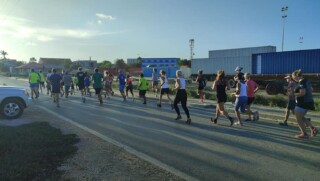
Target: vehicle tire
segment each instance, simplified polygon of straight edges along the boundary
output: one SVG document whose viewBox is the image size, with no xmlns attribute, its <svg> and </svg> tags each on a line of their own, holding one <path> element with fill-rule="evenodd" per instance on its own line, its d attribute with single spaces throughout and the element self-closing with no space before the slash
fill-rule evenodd
<svg viewBox="0 0 320 181">
<path fill-rule="evenodd" d="M 236 87 L 236 83 L 233 79 L 229 79 L 229 83 L 231 88 L 235 88 Z"/>
<path fill-rule="evenodd" d="M 9 119 L 14 119 L 19 118 L 22 114 L 24 110 L 24 107 L 22 103 L 18 100 L 14 98 L 8 98 L 10 99 L 5 99 L 2 103 L 0 107 L 1 114 L 4 118 Z"/>
<path fill-rule="evenodd" d="M 268 85 L 267 83 L 266 90 L 267 94 L 272 95 L 276 95 L 278 92 L 278 85 L 274 83 L 269 83 Z"/>
</svg>

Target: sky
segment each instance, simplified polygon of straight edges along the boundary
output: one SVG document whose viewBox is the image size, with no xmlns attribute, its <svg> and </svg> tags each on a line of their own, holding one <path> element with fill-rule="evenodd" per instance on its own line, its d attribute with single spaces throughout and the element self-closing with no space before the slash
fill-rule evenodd
<svg viewBox="0 0 320 181">
<path fill-rule="evenodd" d="M 53 0 L 0 0 L 0 49 L 8 53 L 7 58 L 27 61 L 34 56 L 37 60 L 41 57 L 52 58 L 69 58 L 73 61 L 90 59 L 100 62 L 106 60 L 113 62 L 117 59 L 138 58 L 175 58 L 190 59 L 190 51 L 189 40 L 194 38 L 194 58 L 208 58 L 208 51 L 215 50 L 273 45 L 277 47 L 277 51 L 281 51 L 282 47 L 283 24 L 285 29 L 284 34 L 284 51 L 307 49 L 320 49 L 320 0 L 314 0 Z M 288 6 L 287 17 L 283 23 L 281 7 Z M 303 37 L 302 42 L 299 37 Z"/>
</svg>

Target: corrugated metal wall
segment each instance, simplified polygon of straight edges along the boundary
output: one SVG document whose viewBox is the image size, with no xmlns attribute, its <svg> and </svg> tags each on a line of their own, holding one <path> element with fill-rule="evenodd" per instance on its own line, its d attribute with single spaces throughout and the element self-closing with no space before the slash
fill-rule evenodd
<svg viewBox="0 0 320 181">
<path fill-rule="evenodd" d="M 301 69 L 303 73 L 320 73 L 320 49 L 315 49 L 313 50 L 290 51 L 284 52 L 264 53 L 254 54 L 252 58 L 252 62 L 253 74 L 285 74 L 292 73 L 294 70 Z"/>
<path fill-rule="evenodd" d="M 217 58 L 228 57 L 245 57 L 250 56 L 253 54 L 261 53 L 276 52 L 276 47 L 274 46 L 264 46 L 260 47 L 256 47 L 244 48 L 233 49 L 219 50 L 215 50 L 209 51 L 209 58 L 213 59 Z"/>
<path fill-rule="evenodd" d="M 197 74 L 197 73 L 199 69 L 203 70 L 204 75 L 205 74 L 216 74 L 218 70 L 224 70 L 226 74 L 232 75 L 236 73 L 234 71 L 237 66 L 239 66 L 243 67 L 243 71 L 241 72 L 246 72 L 251 73 L 252 69 L 251 68 L 251 56 L 243 56 L 241 57 L 229 57 L 210 59 L 193 59 L 191 63 L 192 74 Z"/>
</svg>

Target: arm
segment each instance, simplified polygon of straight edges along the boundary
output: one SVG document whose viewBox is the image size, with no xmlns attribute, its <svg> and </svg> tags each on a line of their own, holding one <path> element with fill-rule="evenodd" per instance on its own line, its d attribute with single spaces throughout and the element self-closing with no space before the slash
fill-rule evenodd
<svg viewBox="0 0 320 181">
<path fill-rule="evenodd" d="M 298 97 L 303 97 L 306 93 L 306 89 L 302 88 L 304 89 L 300 89 L 298 93 L 294 93 L 295 96 Z"/>
<path fill-rule="evenodd" d="M 226 81 L 227 88 L 226 86 L 227 90 L 228 90 L 232 89 L 231 88 L 229 81 Z"/>
<path fill-rule="evenodd" d="M 165 82 L 165 78 L 163 77 L 161 77 L 161 87 Z"/>
<path fill-rule="evenodd" d="M 235 95 L 238 96 L 240 93 L 241 85 L 242 84 L 238 83 L 237 82 Z"/>
<path fill-rule="evenodd" d="M 215 80 L 211 88 L 212 88 L 212 89 L 214 92 L 217 88 L 217 80 Z"/>
<path fill-rule="evenodd" d="M 176 83 L 174 90 L 178 90 L 181 86 L 180 81 L 180 79 L 178 79 L 177 78 Z"/>
<path fill-rule="evenodd" d="M 259 90 L 260 86 L 256 83 L 255 84 L 255 88 L 254 93 L 255 93 Z"/>
</svg>

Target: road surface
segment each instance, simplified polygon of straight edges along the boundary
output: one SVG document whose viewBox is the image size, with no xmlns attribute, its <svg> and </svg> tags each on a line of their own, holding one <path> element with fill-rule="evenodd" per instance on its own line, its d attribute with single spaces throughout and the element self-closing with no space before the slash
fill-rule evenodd
<svg viewBox="0 0 320 181">
<path fill-rule="evenodd" d="M 224 118 L 220 118 L 217 125 L 213 125 L 209 120 L 213 112 L 212 108 L 189 107 L 192 121 L 191 125 L 185 124 L 186 116 L 180 106 L 183 120 L 175 121 L 176 114 L 167 103 L 161 108 L 157 108 L 155 101 L 149 101 L 146 106 L 139 100 L 123 102 L 120 98 L 115 96 L 105 102 L 103 106 L 99 106 L 96 96 L 88 97 L 86 103 L 82 103 L 78 94 L 67 99 L 63 98 L 61 102 L 61 108 L 56 107 L 49 96 L 41 95 L 39 99 L 33 100 L 33 105 L 40 108 L 31 110 L 36 114 L 44 114 L 48 116 L 54 116 L 77 126 L 82 129 L 124 148 L 128 151 L 169 171 L 187 180 L 318 180 L 320 176 L 320 136 L 306 140 L 298 140 L 292 137 L 299 132 L 296 126 L 280 127 L 275 123 L 264 120 L 256 122 L 245 123 L 242 127 L 237 126 L 229 127 L 229 122 Z M 24 81 L 0 77 L 0 84 L 15 85 L 27 87 L 28 83 Z"/>
</svg>

